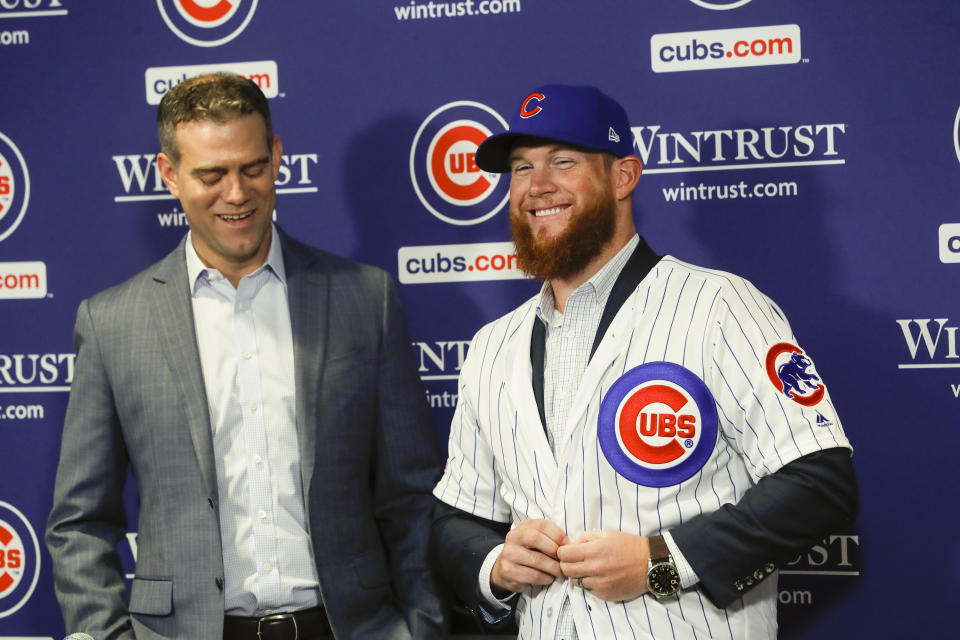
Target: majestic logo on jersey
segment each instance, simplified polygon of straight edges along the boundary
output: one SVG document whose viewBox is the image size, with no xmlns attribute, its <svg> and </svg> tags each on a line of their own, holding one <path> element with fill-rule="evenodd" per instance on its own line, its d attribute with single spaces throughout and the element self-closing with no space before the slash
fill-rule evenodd
<svg viewBox="0 0 960 640">
<path fill-rule="evenodd" d="M 4 240 L 14 232 L 21 222 L 26 212 L 29 199 L 30 189 L 29 176 L 26 164 L 21 153 L 14 143 L 4 134 L 0 132 L 0 241 Z"/>
<path fill-rule="evenodd" d="M 21 512 L 10 504 L 0 501 L 0 618 L 6 617 L 16 612 L 29 600 L 36 586 L 39 575 L 40 555 L 39 543 L 33 528 Z"/>
<path fill-rule="evenodd" d="M 828 428 L 834 426 L 834 422 L 827 418 L 819 412 L 816 412 L 816 416 L 815 423 L 817 427 Z"/>
<path fill-rule="evenodd" d="M 708 460 L 716 443 L 718 423 L 715 401 L 705 384 L 698 376 L 682 366 L 667 362 L 653 362 L 641 365 L 628 371 L 612 385 L 602 401 L 598 421 L 598 436 L 602 451 L 610 464 L 619 474 L 640 485 L 662 487 L 678 484 L 695 474 Z"/>
<path fill-rule="evenodd" d="M 417 196 L 430 213 L 447 223 L 455 225 L 472 225 L 485 221 L 497 213 L 508 200 L 509 180 L 501 180 L 501 175 L 484 172 L 475 164 L 476 149 L 488 136 L 505 131 L 508 125 L 500 115 L 485 105 L 469 101 L 458 101 L 441 106 L 426 118 L 415 135 L 410 152 L 410 175 Z"/>
<path fill-rule="evenodd" d="M 182 40 L 196 46 L 207 47 L 216 47 L 231 41 L 241 33 L 249 23 L 257 7 L 258 0 L 157 0 L 157 5 L 163 19 L 169 28 Z"/>
<path fill-rule="evenodd" d="M 819 403 L 825 394 L 825 389 L 816 373 L 812 360 L 804 354 L 803 350 L 793 344 L 782 342 L 776 344 L 769 349 L 766 358 L 766 371 L 771 382 L 777 390 L 796 402 L 804 406 L 813 406 Z"/>
</svg>

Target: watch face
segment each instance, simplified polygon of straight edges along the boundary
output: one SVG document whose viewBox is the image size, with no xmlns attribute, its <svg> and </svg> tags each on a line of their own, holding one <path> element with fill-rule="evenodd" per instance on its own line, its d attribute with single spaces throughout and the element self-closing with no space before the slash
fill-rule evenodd
<svg viewBox="0 0 960 640">
<path fill-rule="evenodd" d="M 678 592 L 680 588 L 680 577 L 674 565 L 667 563 L 660 563 L 653 566 L 648 573 L 647 578 L 647 582 L 648 590 L 656 597 L 664 597 L 672 595 Z"/>
</svg>

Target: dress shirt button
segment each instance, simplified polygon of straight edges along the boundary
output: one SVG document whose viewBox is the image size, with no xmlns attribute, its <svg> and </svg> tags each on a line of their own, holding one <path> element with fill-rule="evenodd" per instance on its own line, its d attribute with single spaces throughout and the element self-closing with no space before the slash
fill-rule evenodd
<svg viewBox="0 0 960 640">
<path fill-rule="evenodd" d="M 249 406 L 249 410 L 252 412 L 255 412 L 257 408 L 257 403 L 255 402 L 250 402 L 248 406 Z"/>
<path fill-rule="evenodd" d="M 257 513 L 258 518 L 262 520 L 262 519 L 266 518 L 266 513 L 263 509 L 259 509 Z"/>
<path fill-rule="evenodd" d="M 265 572 L 269 572 L 272 570 L 272 566 L 269 562 L 265 562 L 263 565 L 263 571 Z"/>
<path fill-rule="evenodd" d="M 262 463 L 263 459 L 260 455 L 256 455 L 255 454 L 254 459 L 255 464 L 259 465 Z"/>
<path fill-rule="evenodd" d="M 246 305 L 242 302 L 239 302 L 237 305 L 237 309 L 240 310 L 244 310 Z"/>
<path fill-rule="evenodd" d="M 553 609 L 552 608 L 548 608 L 546 612 L 546 614 L 548 618 L 552 617 L 553 611 Z"/>
<path fill-rule="evenodd" d="M 251 352 L 247 351 L 244 351 L 242 354 L 243 359 L 247 360 L 251 359 L 252 356 Z"/>
</svg>

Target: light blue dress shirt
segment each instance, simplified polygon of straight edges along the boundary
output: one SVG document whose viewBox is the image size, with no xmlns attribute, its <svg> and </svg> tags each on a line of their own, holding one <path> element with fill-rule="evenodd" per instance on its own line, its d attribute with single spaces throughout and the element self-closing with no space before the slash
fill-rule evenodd
<svg viewBox="0 0 960 640">
<path fill-rule="evenodd" d="M 315 607 L 319 602 L 318 580 L 306 518 L 295 417 L 294 353 L 285 273 L 279 235 L 274 227 L 266 264 L 240 280 L 236 289 L 219 271 L 204 266 L 193 248 L 191 236 L 186 243 L 186 255 L 196 332 L 212 429 L 217 476 L 224 569 L 225 614 L 250 616 Z"/>
</svg>

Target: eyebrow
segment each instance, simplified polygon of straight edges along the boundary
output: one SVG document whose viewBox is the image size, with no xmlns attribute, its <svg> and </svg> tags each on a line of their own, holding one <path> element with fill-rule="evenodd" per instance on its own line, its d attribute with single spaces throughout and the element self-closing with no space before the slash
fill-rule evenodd
<svg viewBox="0 0 960 640">
<path fill-rule="evenodd" d="M 198 167 L 192 170 L 190 174 L 197 176 L 213 173 L 218 173 L 222 174 L 228 171 L 225 167 L 217 166 L 213 166 L 211 167 Z M 270 162 L 270 156 L 264 156 L 245 164 L 240 167 L 241 172 L 254 167 L 266 164 Z"/>
</svg>

